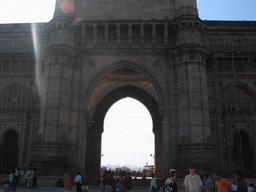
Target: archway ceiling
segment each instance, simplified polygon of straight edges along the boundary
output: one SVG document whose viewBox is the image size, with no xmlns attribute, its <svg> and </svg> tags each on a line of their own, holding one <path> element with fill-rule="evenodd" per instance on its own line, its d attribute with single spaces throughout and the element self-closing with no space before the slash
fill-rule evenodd
<svg viewBox="0 0 256 192">
<path fill-rule="evenodd" d="M 97 105 L 104 96 L 113 90 L 119 87 L 127 85 L 131 85 L 142 89 L 148 93 L 159 103 L 159 98 L 156 90 L 153 85 L 148 78 L 144 75 L 138 72 L 128 68 L 122 68 L 117 70 L 116 70 L 105 74 L 95 87 L 91 95 L 88 106 L 88 111 L 89 111 L 91 115 L 95 109 Z"/>
</svg>

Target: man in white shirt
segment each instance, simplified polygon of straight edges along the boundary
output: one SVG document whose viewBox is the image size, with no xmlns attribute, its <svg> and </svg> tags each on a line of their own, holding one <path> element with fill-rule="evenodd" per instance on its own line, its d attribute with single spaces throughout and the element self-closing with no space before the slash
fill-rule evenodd
<svg viewBox="0 0 256 192">
<path fill-rule="evenodd" d="M 74 181 L 76 184 L 76 188 L 77 192 L 82 192 L 82 181 L 81 172 L 78 172 L 78 174 L 75 178 Z"/>
<path fill-rule="evenodd" d="M 185 185 L 185 191 L 188 192 L 201 192 L 202 190 L 202 184 L 201 180 L 199 176 L 195 174 L 195 170 L 192 166 L 190 169 L 189 167 L 190 174 L 186 176 L 184 181 L 183 185 Z"/>
</svg>

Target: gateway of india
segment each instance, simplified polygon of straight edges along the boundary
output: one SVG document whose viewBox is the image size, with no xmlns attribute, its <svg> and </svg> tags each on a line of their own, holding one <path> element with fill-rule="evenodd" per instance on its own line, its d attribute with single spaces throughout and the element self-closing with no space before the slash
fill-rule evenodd
<svg viewBox="0 0 256 192">
<path fill-rule="evenodd" d="M 26 168 L 30 166 L 38 168 L 41 175 L 62 175 L 65 169 L 70 168 L 75 174 L 79 169 L 85 178 L 95 179 L 100 177 L 101 169 L 101 141 L 104 118 L 109 108 L 120 99 L 127 97 L 136 99 L 145 105 L 152 117 L 155 142 L 155 172 L 157 178 L 166 178 L 169 168 L 175 168 L 180 176 L 188 173 L 188 166 L 194 166 L 199 174 L 211 170 L 223 172 L 233 172 L 240 169 L 251 174 L 256 173 L 256 128 L 256 21 L 204 21 L 199 18 L 196 0 L 56 0 L 55 14 L 49 23 L 6 24 L 0 25 L 0 167 L 4 170 L 11 170 L 17 167 Z"/>
</svg>

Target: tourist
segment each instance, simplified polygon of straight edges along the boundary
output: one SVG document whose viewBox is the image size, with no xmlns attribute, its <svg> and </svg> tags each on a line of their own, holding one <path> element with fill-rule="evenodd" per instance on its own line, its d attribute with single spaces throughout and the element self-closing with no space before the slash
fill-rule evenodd
<svg viewBox="0 0 256 192">
<path fill-rule="evenodd" d="M 108 172 L 104 179 L 105 183 L 105 192 L 112 192 L 113 188 L 112 187 L 113 182 L 113 178 L 111 174 L 111 171 L 108 171 Z"/>
<path fill-rule="evenodd" d="M 84 182 L 82 187 L 82 191 L 85 192 L 89 192 L 89 187 L 88 187 L 86 182 Z"/>
<path fill-rule="evenodd" d="M 16 168 L 18 169 L 15 169 L 14 177 L 14 181 L 13 182 L 15 188 L 19 182 L 20 174 L 20 168 Z"/>
<path fill-rule="evenodd" d="M 9 179 L 9 184 L 7 188 L 7 191 L 16 191 L 14 183 L 15 179 L 14 181 L 15 175 L 16 170 L 15 170 L 10 174 Z"/>
<path fill-rule="evenodd" d="M 195 174 L 195 168 L 191 167 L 189 169 L 190 174 L 186 176 L 184 181 L 183 185 L 185 185 L 185 191 L 188 192 L 201 192 L 202 190 L 202 184 L 201 180 L 199 176 Z"/>
<path fill-rule="evenodd" d="M 104 179 L 107 174 L 107 173 L 105 170 L 104 173 L 100 179 L 100 192 L 105 192 L 105 183 Z"/>
<path fill-rule="evenodd" d="M 123 172 L 124 178 L 123 176 L 123 180 L 124 192 L 127 192 L 127 188 L 129 185 L 129 179 L 126 173 L 127 172 Z"/>
<path fill-rule="evenodd" d="M 28 189 L 29 187 L 30 179 L 31 169 L 29 168 L 26 173 L 25 178 L 26 176 L 25 184 Z"/>
<path fill-rule="evenodd" d="M 78 192 L 82 192 L 82 181 L 81 172 L 78 172 L 77 176 L 75 177 L 74 181 L 76 184 L 76 191 Z"/>
<path fill-rule="evenodd" d="M 165 182 L 164 186 L 165 190 L 165 192 L 177 192 L 177 186 L 176 181 L 177 173 L 175 169 L 171 169 L 169 172 L 169 179 Z"/>
<path fill-rule="evenodd" d="M 130 176 L 130 172 L 127 172 L 128 182 L 127 190 L 130 191 L 132 188 L 132 177 Z"/>
<path fill-rule="evenodd" d="M 156 192 L 159 191 L 157 186 L 157 182 L 155 176 L 155 174 L 153 173 L 151 174 L 152 178 L 150 184 L 150 189 L 152 192 Z"/>
<path fill-rule="evenodd" d="M 37 179 L 38 175 L 38 171 L 35 167 L 33 174 L 33 184 L 32 188 L 35 188 L 36 190 L 37 186 Z"/>
<path fill-rule="evenodd" d="M 64 186 L 65 192 L 67 192 L 71 190 L 72 190 L 70 176 L 70 172 L 68 169 L 64 175 Z"/>
<path fill-rule="evenodd" d="M 241 171 L 237 171 L 235 175 L 235 177 L 237 180 L 237 192 L 244 192 L 248 190 L 246 182 L 243 178 L 242 172 Z"/>
<path fill-rule="evenodd" d="M 205 179 L 206 183 L 205 190 L 207 192 L 214 192 L 215 190 L 215 184 L 209 176 L 209 174 L 205 174 Z"/>
<path fill-rule="evenodd" d="M 216 175 L 215 190 L 217 192 L 226 192 L 231 191 L 231 187 L 229 182 L 222 178 L 220 173 L 217 173 Z"/>
<path fill-rule="evenodd" d="M 122 181 L 120 181 L 117 177 L 115 188 L 115 192 L 123 192 L 124 190 L 123 191 L 123 186 Z"/>
<path fill-rule="evenodd" d="M 28 188 L 30 188 L 30 190 L 33 186 L 33 181 L 34 169 L 31 169 L 30 172 L 29 181 Z"/>
<path fill-rule="evenodd" d="M 234 181 L 231 187 L 232 191 L 233 192 L 237 192 L 237 185 L 235 181 Z"/>
<path fill-rule="evenodd" d="M 206 182 L 204 178 L 204 175 L 200 175 L 200 178 L 203 186 L 202 187 L 202 192 L 206 192 L 205 188 L 206 186 Z"/>
<path fill-rule="evenodd" d="M 248 188 L 248 192 L 255 192 L 256 190 L 254 184 L 255 183 L 250 183 Z"/>
</svg>

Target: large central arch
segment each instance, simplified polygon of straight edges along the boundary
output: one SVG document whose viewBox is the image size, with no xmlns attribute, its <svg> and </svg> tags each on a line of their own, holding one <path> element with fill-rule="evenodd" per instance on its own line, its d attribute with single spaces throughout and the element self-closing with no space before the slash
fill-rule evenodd
<svg viewBox="0 0 256 192">
<path fill-rule="evenodd" d="M 155 135 L 155 159 L 156 175 L 161 177 L 162 169 L 162 130 L 161 119 L 162 119 L 159 108 L 159 105 L 153 97 L 145 91 L 137 87 L 129 85 L 127 85 L 117 88 L 106 95 L 102 99 L 97 106 L 95 111 L 93 115 L 92 121 L 89 122 L 87 133 L 86 153 L 85 162 L 85 173 L 87 178 L 100 178 L 101 144 L 101 137 L 103 130 L 103 125 L 105 116 L 110 107 L 117 101 L 121 99 L 126 97 L 130 97 L 136 99 L 145 105 L 149 111 L 152 117 L 153 123 L 153 131 Z"/>
</svg>

